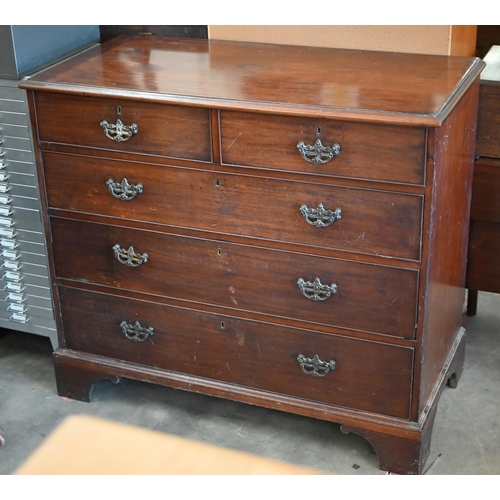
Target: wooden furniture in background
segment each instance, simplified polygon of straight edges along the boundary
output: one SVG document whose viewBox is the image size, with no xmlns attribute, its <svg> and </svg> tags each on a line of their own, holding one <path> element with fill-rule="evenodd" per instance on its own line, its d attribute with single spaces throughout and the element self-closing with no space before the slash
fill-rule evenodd
<svg viewBox="0 0 500 500">
<path fill-rule="evenodd" d="M 476 56 L 477 26 L 473 25 L 452 25 L 451 30 L 450 56 Z"/>
<path fill-rule="evenodd" d="M 106 42 L 119 35 L 154 35 L 174 37 L 183 37 L 204 38 L 208 38 L 208 26 L 204 25 L 99 25 L 101 41 Z"/>
<path fill-rule="evenodd" d="M 476 48 L 476 56 L 483 59 L 494 45 L 500 45 L 500 25 L 477 25 Z"/>
<path fill-rule="evenodd" d="M 38 146 L 38 167 L 44 188 L 45 218 L 59 321 L 60 347 L 54 354 L 58 393 L 64 396 L 89 402 L 95 381 L 126 377 L 209 394 L 340 423 L 344 431 L 361 434 L 375 446 L 382 469 L 397 473 L 421 473 L 427 456 L 439 396 L 448 379 L 454 386 L 462 370 L 465 337 L 462 315 L 479 78 L 483 63 L 475 59 L 166 38 L 148 36 L 118 38 L 26 81 Z"/>
<path fill-rule="evenodd" d="M 481 75 L 478 117 L 476 155 L 473 182 L 473 188 L 466 284 L 468 289 L 467 314 L 472 317 L 477 311 L 478 291 L 500 293 L 500 44 L 492 47 L 484 59 L 486 66 Z"/>
</svg>

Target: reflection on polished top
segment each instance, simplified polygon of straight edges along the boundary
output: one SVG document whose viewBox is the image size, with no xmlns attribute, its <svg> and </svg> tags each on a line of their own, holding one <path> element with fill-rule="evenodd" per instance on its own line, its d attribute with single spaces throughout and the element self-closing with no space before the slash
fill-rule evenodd
<svg viewBox="0 0 500 500">
<path fill-rule="evenodd" d="M 338 118 L 438 126 L 484 66 L 483 62 L 476 58 L 454 57 L 335 49 L 146 36 L 120 36 L 104 44 L 97 46 L 34 77 L 21 85 L 28 89 L 77 89 L 83 95 L 110 95 L 123 98 L 137 97 L 158 102 L 216 107 L 223 109 L 241 109 L 242 103 L 256 111 Z"/>
</svg>

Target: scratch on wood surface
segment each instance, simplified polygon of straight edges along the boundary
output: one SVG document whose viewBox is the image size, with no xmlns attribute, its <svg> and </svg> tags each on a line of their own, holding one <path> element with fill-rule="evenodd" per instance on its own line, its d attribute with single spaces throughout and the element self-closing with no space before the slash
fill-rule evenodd
<svg viewBox="0 0 500 500">
<path fill-rule="evenodd" d="M 262 357 L 262 353 L 261 352 L 260 347 L 257 341 L 256 342 L 256 346 L 260 356 Z"/>
<path fill-rule="evenodd" d="M 242 134 L 241 131 L 236 138 L 230 143 L 224 151 L 225 152 L 227 152 L 232 146 L 236 141 Z"/>
<path fill-rule="evenodd" d="M 230 298 L 234 305 L 238 305 L 238 303 L 234 296 L 232 295 L 231 296 Z M 235 293 L 235 289 L 232 285 L 230 288 L 229 286 L 229 291 L 233 294 Z"/>
</svg>

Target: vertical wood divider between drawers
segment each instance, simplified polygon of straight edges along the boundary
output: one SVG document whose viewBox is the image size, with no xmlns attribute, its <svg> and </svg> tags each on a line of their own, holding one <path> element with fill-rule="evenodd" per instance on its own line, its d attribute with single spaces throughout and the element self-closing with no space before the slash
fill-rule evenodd
<svg viewBox="0 0 500 500">
<path fill-rule="evenodd" d="M 211 131 L 213 163 L 215 164 L 220 165 L 221 161 L 221 153 L 220 130 L 220 111 L 216 109 L 211 109 Z"/>
</svg>

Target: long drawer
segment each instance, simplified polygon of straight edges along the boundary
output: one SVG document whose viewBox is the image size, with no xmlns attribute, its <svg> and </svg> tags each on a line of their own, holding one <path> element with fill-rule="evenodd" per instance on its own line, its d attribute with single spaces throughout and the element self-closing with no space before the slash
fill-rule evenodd
<svg viewBox="0 0 500 500">
<path fill-rule="evenodd" d="M 61 287 L 60 293 L 67 348 L 231 383 L 299 397 L 404 418 L 408 417 L 412 379 L 413 349 L 282 327 L 157 304 L 140 300 L 125 299 L 111 295 Z M 319 357 L 320 367 L 315 371 L 321 376 L 312 376 L 306 360 L 301 358 L 303 370 L 298 358 L 301 354 L 306 358 Z"/>
<path fill-rule="evenodd" d="M 211 240 L 200 239 L 103 224 L 98 224 L 53 217 L 52 222 L 53 245 L 57 277 L 94 283 L 191 301 L 211 304 L 323 324 L 410 338 L 414 336 L 416 314 L 418 271 L 333 259 Z M 126 261 L 138 267 L 130 267 L 122 262 Z"/>
<path fill-rule="evenodd" d="M 36 97 L 39 135 L 39 140 L 114 150 L 206 161 L 211 161 L 212 155 L 210 128 L 210 111 L 202 108 L 174 106 L 114 99 L 106 99 L 46 93 L 38 93 Z M 118 133 L 122 140 L 114 140 Z M 74 127 L 68 127 L 68 123 L 73 123 Z"/>
<path fill-rule="evenodd" d="M 44 165 L 49 206 L 53 208 L 159 223 L 173 226 L 301 244 L 305 245 L 416 260 L 420 259 L 422 202 L 421 196 L 329 186 L 249 176 L 233 175 L 201 170 L 149 165 L 52 153 L 44 153 Z"/>
<path fill-rule="evenodd" d="M 221 129 L 221 151 L 223 163 L 248 166 L 254 166 L 287 171 L 296 171 L 323 175 L 396 182 L 422 185 L 425 179 L 426 139 L 426 128 L 366 124 L 319 119 L 311 119 L 222 111 L 220 115 Z M 318 139 L 323 147 L 334 148 L 334 156 L 324 163 L 315 163 L 315 151 L 305 152 L 306 160 L 299 151 L 300 143 L 313 149 Z M 336 144 L 339 152 L 335 154 Z"/>
</svg>

